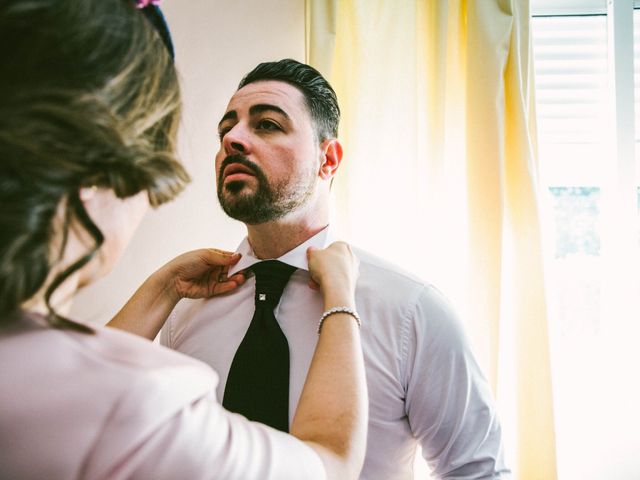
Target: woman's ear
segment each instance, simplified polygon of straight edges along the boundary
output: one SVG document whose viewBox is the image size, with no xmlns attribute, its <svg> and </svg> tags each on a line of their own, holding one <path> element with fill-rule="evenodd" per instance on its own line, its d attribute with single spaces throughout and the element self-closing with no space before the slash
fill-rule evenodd
<svg viewBox="0 0 640 480">
<path fill-rule="evenodd" d="M 90 187 L 84 187 L 79 190 L 79 197 L 82 202 L 86 202 L 92 200 L 95 195 L 97 191 L 97 186 L 94 186 Z"/>
<path fill-rule="evenodd" d="M 339 141 L 335 139 L 328 139 L 322 142 L 321 146 L 322 152 L 322 163 L 320 167 L 319 176 L 324 180 L 328 180 L 332 179 L 341 164 L 343 153 L 342 147 Z"/>
</svg>

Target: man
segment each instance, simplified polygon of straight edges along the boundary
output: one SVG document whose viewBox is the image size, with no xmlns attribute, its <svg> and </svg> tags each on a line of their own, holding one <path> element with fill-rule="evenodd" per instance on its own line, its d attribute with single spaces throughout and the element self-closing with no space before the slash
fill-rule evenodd
<svg viewBox="0 0 640 480">
<path fill-rule="evenodd" d="M 243 258 L 229 273 L 248 271 L 263 259 L 276 259 L 295 268 L 273 313 L 288 342 L 290 363 L 287 413 L 290 421 L 301 392 L 317 338 L 317 322 L 323 311 L 320 295 L 310 287 L 305 253 L 309 247 L 324 247 L 333 241 L 329 215 L 330 184 L 342 161 L 342 147 L 336 138 L 340 113 L 334 90 L 315 69 L 292 60 L 260 64 L 242 80 L 219 124 L 221 145 L 216 160 L 218 198 L 226 214 L 246 224 L 248 235 L 238 248 Z M 356 299 L 357 310 L 362 320 L 362 336 L 370 401 L 367 453 L 361 479 L 408 479 L 413 477 L 413 457 L 418 444 L 437 478 L 473 479 L 508 478 L 502 452 L 501 432 L 489 388 L 469 348 L 460 323 L 438 291 L 364 251 L 356 250 L 361 263 Z M 246 370 L 259 369 L 272 360 L 265 352 L 249 355 L 249 360 L 239 360 L 241 348 L 250 332 L 255 306 L 263 296 L 256 291 L 253 277 L 231 295 L 205 301 L 183 301 L 175 310 L 160 336 L 164 344 L 209 363 L 222 377 L 217 392 L 227 408 L 234 409 L 229 386 L 246 385 L 240 395 L 248 402 L 270 404 L 255 384 L 238 380 L 237 367 L 243 363 Z M 274 367 L 255 381 L 277 375 Z M 258 365 L 248 368 L 245 363 L 258 358 Z M 236 410 L 253 419 L 251 415 L 238 406 Z"/>
</svg>

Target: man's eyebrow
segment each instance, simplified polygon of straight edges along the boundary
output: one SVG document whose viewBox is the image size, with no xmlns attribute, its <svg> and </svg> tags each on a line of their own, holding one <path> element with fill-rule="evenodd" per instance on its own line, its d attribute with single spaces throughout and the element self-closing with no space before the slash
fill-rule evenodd
<svg viewBox="0 0 640 480">
<path fill-rule="evenodd" d="M 220 125 L 225 121 L 230 119 L 233 120 L 237 120 L 238 116 L 236 111 L 234 110 L 230 110 L 224 114 L 222 118 L 219 122 L 218 124 L 218 128 L 220 128 Z"/>
<path fill-rule="evenodd" d="M 276 112 L 282 115 L 287 119 L 291 118 L 284 110 L 277 106 L 269 104 L 257 104 L 250 107 L 249 112 L 250 115 L 255 115 L 267 111 L 271 111 Z M 237 112 L 234 110 L 230 110 L 224 114 L 218 124 L 218 128 L 220 128 L 221 124 L 227 120 L 237 120 L 238 116 Z"/>
<path fill-rule="evenodd" d="M 289 119 L 289 116 L 284 110 L 277 106 L 269 104 L 257 104 L 250 107 L 249 111 L 250 115 L 255 115 L 267 111 L 271 111 L 276 112 L 282 115 L 287 119 Z"/>
</svg>

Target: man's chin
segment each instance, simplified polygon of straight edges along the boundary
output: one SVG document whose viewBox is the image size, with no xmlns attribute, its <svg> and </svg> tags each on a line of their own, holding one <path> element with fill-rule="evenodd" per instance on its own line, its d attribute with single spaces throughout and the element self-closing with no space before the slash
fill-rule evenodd
<svg viewBox="0 0 640 480">
<path fill-rule="evenodd" d="M 246 189 L 242 189 L 236 192 L 231 192 L 226 190 L 219 195 L 218 198 L 220 204 L 225 213 L 230 217 L 237 220 L 244 221 L 244 217 L 251 214 L 256 208 L 255 201 L 250 192 L 246 191 Z"/>
<path fill-rule="evenodd" d="M 220 204 L 223 210 L 229 217 L 248 225 L 255 225 L 265 223 L 274 220 L 282 216 L 266 207 L 268 203 L 251 196 L 233 195 L 235 196 L 225 195 L 225 198 L 219 198 Z"/>
</svg>

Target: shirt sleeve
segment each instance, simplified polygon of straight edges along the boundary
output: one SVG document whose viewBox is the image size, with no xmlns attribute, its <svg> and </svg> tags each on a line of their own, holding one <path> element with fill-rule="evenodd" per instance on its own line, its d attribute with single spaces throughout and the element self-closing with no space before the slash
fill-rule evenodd
<svg viewBox="0 0 640 480">
<path fill-rule="evenodd" d="M 174 349 L 173 334 L 173 330 L 174 323 L 182 314 L 182 310 L 184 302 L 184 298 L 177 303 L 177 304 L 169 315 L 165 323 L 160 331 L 159 340 L 160 344 L 169 348 Z"/>
<path fill-rule="evenodd" d="M 490 388 L 473 355 L 460 322 L 440 293 L 434 287 L 425 287 L 418 298 L 407 326 L 406 337 L 407 356 L 405 365 L 406 411 L 411 428 L 422 447 L 422 452 L 436 478 L 461 480 L 484 479 L 508 479 L 511 475 L 504 463 L 501 429 Z"/>
<path fill-rule="evenodd" d="M 271 480 L 301 479 L 324 480 L 326 476 L 323 462 L 314 450 L 294 437 L 227 411 L 213 398 L 213 392 L 202 396 L 176 409 L 169 416 L 156 405 L 170 405 L 165 400 L 166 390 L 155 391 L 148 381 L 143 389 L 134 387 L 126 400 L 119 404 L 93 449 L 92 457 L 88 461 L 84 477 L 108 480 L 141 479 L 168 480 L 177 478 L 200 479 L 262 479 Z M 141 395 L 145 398 L 134 398 Z"/>
</svg>

